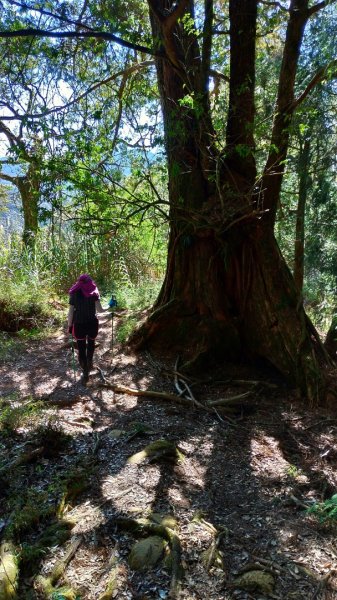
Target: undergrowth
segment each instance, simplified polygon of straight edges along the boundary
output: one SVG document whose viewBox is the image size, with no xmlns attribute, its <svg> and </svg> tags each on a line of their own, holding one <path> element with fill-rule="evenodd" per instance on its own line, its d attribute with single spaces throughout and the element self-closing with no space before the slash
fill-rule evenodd
<svg viewBox="0 0 337 600">
<path fill-rule="evenodd" d="M 4 398 L 0 398 L 0 429 L 3 433 L 8 434 L 15 432 L 21 427 L 28 424 L 32 426 L 40 422 L 41 414 L 43 407 L 42 401 L 37 401 L 32 398 L 25 399 L 24 401 L 18 399 L 17 394 L 12 394 Z"/>
<path fill-rule="evenodd" d="M 307 513 L 313 515 L 318 519 L 320 523 L 331 524 L 337 525 L 337 494 L 334 494 L 332 497 L 322 502 L 315 502 L 307 511 Z"/>
<path fill-rule="evenodd" d="M 56 548 L 61 548 L 70 543 L 71 531 L 76 522 L 68 516 L 68 512 L 76 504 L 78 496 L 88 488 L 92 469 L 87 456 L 83 457 L 71 453 L 69 446 L 72 438 L 63 431 L 56 416 L 49 411 L 45 412 L 40 404 L 32 399 L 21 400 L 15 396 L 1 399 L 1 414 L 0 443 L 2 458 L 0 469 L 0 501 L 2 537 L 17 566 L 12 588 L 16 590 L 16 598 L 32 599 L 36 597 L 35 586 L 41 574 L 41 561 L 54 554 Z M 63 598 L 61 592 L 63 588 L 56 587 L 47 598 Z M 40 451 L 34 455 L 34 450 Z"/>
</svg>

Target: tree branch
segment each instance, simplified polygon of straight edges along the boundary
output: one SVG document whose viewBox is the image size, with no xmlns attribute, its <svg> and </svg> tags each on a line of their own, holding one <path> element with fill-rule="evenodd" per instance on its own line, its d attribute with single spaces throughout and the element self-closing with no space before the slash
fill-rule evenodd
<svg viewBox="0 0 337 600">
<path fill-rule="evenodd" d="M 68 32 L 43 30 L 43 29 L 28 28 L 26 29 L 21 29 L 13 31 L 0 31 L 0 38 L 10 38 L 35 36 L 40 37 L 63 38 L 90 38 L 101 39 L 119 44 L 120 46 L 135 50 L 149 55 L 162 57 L 164 53 L 155 51 L 148 47 L 130 42 L 108 32 L 96 31 L 72 31 Z"/>
<path fill-rule="evenodd" d="M 9 128 L 0 121 L 0 133 L 3 133 L 6 137 L 11 147 L 17 146 L 21 141 Z"/>
<path fill-rule="evenodd" d="M 325 79 L 329 69 L 336 66 L 337 68 L 337 60 L 334 60 L 326 66 L 318 70 L 300 96 L 296 99 L 294 101 L 292 105 L 292 110 L 295 110 L 305 99 L 313 88 L 319 83 Z M 336 78 L 337 76 L 337 72 L 331 77 Z"/>
<path fill-rule="evenodd" d="M 320 2 L 308 9 L 308 15 L 309 17 L 318 12 L 318 11 L 335 2 L 337 0 L 324 0 Z"/>
<path fill-rule="evenodd" d="M 216 79 L 220 79 L 226 82 L 227 83 L 231 82 L 230 81 L 229 77 L 222 73 L 214 69 L 210 69 L 209 75 L 213 78 Z"/>
<path fill-rule="evenodd" d="M 75 21 L 64 16 L 58 15 L 40 7 L 38 8 L 30 5 L 24 2 L 22 3 L 15 0 L 11 0 L 11 4 L 23 9 L 37 12 L 42 15 L 46 16 L 51 17 L 65 23 L 78 27 L 82 27 L 89 31 L 93 31 L 92 28 L 80 22 L 86 8 L 86 2 L 85 2 L 80 15 L 79 20 Z"/>
<path fill-rule="evenodd" d="M 15 185 L 17 184 L 17 177 L 11 176 L 0 171 L 0 179 L 7 181 Z"/>
<path fill-rule="evenodd" d="M 99 82 L 91 86 L 83 93 L 63 105 L 58 106 L 48 109 L 41 113 L 25 113 L 24 115 L 16 114 L 16 116 L 4 116 L 0 118 L 4 121 L 7 121 L 33 119 L 37 119 L 59 112 L 72 106 L 84 98 L 97 89 L 104 85 L 106 85 L 120 76 L 127 79 L 132 73 L 143 68 L 154 65 L 154 61 L 149 60 L 133 65 L 126 69 L 117 72 L 106 79 Z"/>
<path fill-rule="evenodd" d="M 265 6 L 272 7 L 276 7 L 281 9 L 282 11 L 287 12 L 288 12 L 288 9 L 279 2 L 278 1 L 274 1 L 260 0 L 261 1 L 259 2 Z"/>
<path fill-rule="evenodd" d="M 176 68 L 180 71 L 182 66 L 181 59 L 177 50 L 177 45 L 173 35 L 173 29 L 180 17 L 182 17 L 185 11 L 188 6 L 189 0 L 181 0 L 173 10 L 166 15 L 161 12 L 158 7 L 158 2 L 155 0 L 148 0 L 148 3 L 156 19 L 159 24 L 159 28 L 161 31 L 162 40 L 166 56 Z"/>
<path fill-rule="evenodd" d="M 165 19 L 165 26 L 168 30 L 172 30 L 172 29 L 175 25 L 180 17 L 184 14 L 184 12 L 188 5 L 189 1 L 190 0 L 180 0 L 180 1 L 175 8 Z"/>
</svg>

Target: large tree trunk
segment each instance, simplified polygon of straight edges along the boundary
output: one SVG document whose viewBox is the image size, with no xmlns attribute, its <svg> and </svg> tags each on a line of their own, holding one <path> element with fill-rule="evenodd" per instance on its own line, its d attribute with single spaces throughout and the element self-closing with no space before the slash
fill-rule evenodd
<svg viewBox="0 0 337 600">
<path fill-rule="evenodd" d="M 169 267 L 162 291 L 160 304 L 133 338 L 139 347 L 146 344 L 181 354 L 185 362 L 185 368 L 196 371 L 213 363 L 245 361 L 273 366 L 290 384 L 295 386 L 312 400 L 323 395 L 323 380 L 320 375 L 320 370 L 327 358 L 317 335 L 305 313 L 290 272 L 281 255 L 274 236 L 265 232 L 259 225 L 254 225 L 244 233 L 234 227 L 231 232 L 221 238 L 210 231 L 194 236 L 177 236 L 169 254 Z"/>
<path fill-rule="evenodd" d="M 38 210 L 40 186 L 41 184 L 37 166 L 33 163 L 30 163 L 26 176 L 16 177 L 17 185 L 21 198 L 24 221 L 23 238 L 24 245 L 32 251 L 35 251 L 36 238 L 38 231 Z"/>
<path fill-rule="evenodd" d="M 205 89 L 199 86 L 203 71 L 196 40 L 190 37 L 174 19 L 178 9 L 169 10 L 164 0 L 151 0 L 153 34 L 167 52 L 167 59 L 157 61 L 158 82 L 163 109 L 169 176 L 170 211 L 171 228 L 166 277 L 154 311 L 132 339 L 140 347 L 148 343 L 184 355 L 185 368 L 194 369 L 213 361 L 237 361 L 262 359 L 277 370 L 311 400 L 322 397 L 324 384 L 320 367 L 328 359 L 316 333 L 305 313 L 292 276 L 279 250 L 273 233 L 274 217 L 278 201 L 288 137 L 291 92 L 284 108 L 288 118 L 277 115 L 273 133 L 273 144 L 278 136 L 281 145 L 273 161 L 273 169 L 279 167 L 278 176 L 273 178 L 268 164 L 265 173 L 263 193 L 268 214 L 260 211 L 258 190 L 255 179 L 254 139 L 253 134 L 254 108 L 256 0 L 230 0 L 231 36 L 231 81 L 230 104 L 226 133 L 226 151 L 216 154 Z M 293 44 L 291 56 L 283 64 L 283 88 L 288 80 L 293 86 L 295 66 L 304 25 L 304 12 L 298 20 L 293 0 L 291 18 L 292 35 L 288 34 L 288 44 Z M 178 6 L 193 15 L 191 2 L 181 0 Z M 190 106 L 199 93 L 200 106 Z M 300 0 L 301 8 L 308 2 Z"/>
</svg>

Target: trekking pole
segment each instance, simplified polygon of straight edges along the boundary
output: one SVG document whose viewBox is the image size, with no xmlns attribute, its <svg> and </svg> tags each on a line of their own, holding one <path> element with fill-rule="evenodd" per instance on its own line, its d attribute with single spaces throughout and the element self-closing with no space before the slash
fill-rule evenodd
<svg viewBox="0 0 337 600">
<path fill-rule="evenodd" d="M 112 365 L 113 359 L 113 355 L 114 335 L 113 322 L 114 312 L 114 308 L 117 307 L 117 302 L 116 297 L 112 296 L 109 302 L 109 306 L 111 309 L 111 342 L 110 347 L 111 355 L 110 366 Z"/>
<path fill-rule="evenodd" d="M 70 338 L 72 357 L 72 364 L 74 377 L 75 383 L 76 381 L 76 374 L 75 357 L 75 353 L 73 336 L 74 335 L 70 334 Z"/>
</svg>

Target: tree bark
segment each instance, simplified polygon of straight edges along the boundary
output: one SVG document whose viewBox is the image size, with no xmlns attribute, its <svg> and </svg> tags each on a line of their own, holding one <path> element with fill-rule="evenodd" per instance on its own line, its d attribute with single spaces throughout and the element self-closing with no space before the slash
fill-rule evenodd
<svg viewBox="0 0 337 600">
<path fill-rule="evenodd" d="M 30 162 L 26 176 L 17 177 L 17 186 L 21 197 L 24 221 L 23 240 L 24 246 L 34 252 L 35 250 L 36 238 L 38 231 L 38 210 L 40 186 L 41 184 L 36 163 Z"/>
<path fill-rule="evenodd" d="M 306 23 L 309 17 L 308 0 L 291 0 L 289 10 L 289 18 L 279 79 L 278 91 L 274 115 L 269 153 L 261 183 L 261 201 L 266 212 L 266 219 L 274 226 L 283 178 L 290 137 L 290 125 L 295 108 L 294 95 L 294 90 L 299 56 Z"/>
<path fill-rule="evenodd" d="M 307 197 L 307 193 L 309 181 L 308 171 L 310 162 L 310 139 L 306 139 L 300 150 L 299 163 L 299 172 L 300 176 L 299 181 L 299 185 L 298 202 L 296 216 L 295 246 L 294 265 L 294 280 L 298 291 L 301 295 L 303 289 L 304 273 L 304 255 L 305 233 L 305 212 Z"/>
</svg>

